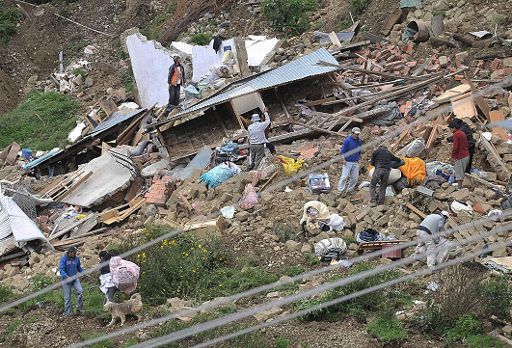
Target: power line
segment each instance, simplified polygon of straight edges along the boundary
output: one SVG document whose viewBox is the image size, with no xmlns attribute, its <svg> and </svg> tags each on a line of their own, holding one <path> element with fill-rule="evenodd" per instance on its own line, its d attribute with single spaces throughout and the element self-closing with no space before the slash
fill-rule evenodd
<svg viewBox="0 0 512 348">
<path fill-rule="evenodd" d="M 505 226 L 501 226 L 494 231 L 490 231 L 483 234 L 466 239 L 462 242 L 456 243 L 428 252 L 406 258 L 388 265 L 380 266 L 370 270 L 361 272 L 334 282 L 326 283 L 305 291 L 255 307 L 244 310 L 207 322 L 198 324 L 192 327 L 175 332 L 166 336 L 166 339 L 174 341 L 189 337 L 200 333 L 250 316 L 262 311 L 278 306 L 284 305 L 312 296 L 316 294 L 360 280 L 416 261 L 433 253 L 437 253 L 442 250 L 451 249 L 457 246 L 468 244 L 486 237 L 493 234 L 507 231 L 512 228 L 512 223 Z M 81 347 L 96 342 L 101 341 L 103 337 L 73 345 L 70 347 Z M 158 339 L 154 339 L 147 342 L 148 345 L 139 345 L 136 347 L 147 347 L 151 346 Z"/>
<path fill-rule="evenodd" d="M 478 256 L 480 252 L 476 252 L 471 254 L 454 259 L 430 269 L 424 269 L 408 275 L 379 284 L 333 300 L 320 304 L 311 307 L 297 312 L 279 317 L 271 321 L 260 324 L 237 331 L 194 346 L 191 348 L 201 348 L 206 347 L 226 341 L 249 333 L 287 321 L 295 319 L 313 312 L 319 310 L 366 295 L 370 293 L 404 282 L 408 281 L 420 276 L 428 275 L 434 270 L 440 270 L 447 267 L 452 266 L 460 262 L 471 260 L 473 258 Z M 490 245 L 490 252 L 504 246 L 508 246 L 508 241 Z M 157 347 L 168 342 L 158 342 L 157 344 L 150 346 L 153 347 Z M 137 345 L 136 347 L 143 346 Z"/>
<path fill-rule="evenodd" d="M 0 314 L 25 302 L 36 298 L 48 292 L 56 289 L 60 287 L 63 282 L 57 282 L 34 293 L 25 296 L 8 304 L 4 305 L 0 307 Z M 167 233 L 142 245 L 127 251 L 119 256 L 123 258 L 129 256 L 146 249 L 166 239 L 170 238 L 188 230 L 185 228 L 180 228 Z M 268 188 L 271 191 L 280 185 L 292 182 L 298 178 L 302 178 L 320 168 L 324 168 L 329 165 L 343 158 L 339 156 L 315 167 L 307 171 L 298 173 L 289 179 L 284 180 Z M 398 129 L 402 130 L 411 128 L 413 125 L 432 119 L 442 113 L 442 110 L 452 108 L 449 106 L 439 108 L 430 116 L 422 116 L 412 123 Z M 76 276 L 67 278 L 63 283 L 68 283 L 94 272 L 107 265 L 109 262 L 104 262 L 92 267 L 81 274 L 77 274 Z M 475 95 L 481 95 L 486 92 L 499 88 L 512 83 L 512 77 L 508 77 L 501 82 L 489 86 L 474 94 Z M 383 142 L 386 138 L 398 135 L 400 131 L 390 132 L 382 137 L 363 145 L 361 150 Z M 210 218 L 221 214 L 217 212 L 209 215 Z M 344 155 L 349 155 L 359 150 L 353 150 Z"/>
<path fill-rule="evenodd" d="M 191 316 L 199 312 L 234 302 L 242 298 L 254 295 L 258 293 L 289 284 L 306 277 L 310 277 L 334 270 L 339 269 L 343 265 L 337 264 L 311 271 L 291 278 L 285 282 L 276 282 L 248 290 L 247 291 L 226 297 L 221 300 L 212 302 L 195 308 L 179 311 L 163 317 L 158 318 L 110 333 L 105 335 L 72 345 L 74 348 L 82 347 L 99 342 L 106 339 L 114 338 L 119 336 L 128 334 L 137 330 L 156 325 L 163 322 L 185 316 Z M 493 216 L 479 219 L 480 220 L 463 225 L 456 228 L 447 230 L 434 236 L 428 236 L 427 240 L 436 238 L 449 236 L 459 229 L 464 229 L 470 226 L 475 227 L 510 216 L 512 216 L 512 210 L 511 210 L 498 217 Z M 349 260 L 353 263 L 358 263 L 382 255 L 382 249 L 377 251 L 356 257 L 356 258 Z M 413 241 L 391 247 L 385 250 L 391 252 L 416 245 L 419 241 Z M 473 238 L 477 240 L 500 231 L 491 231 Z M 459 245 L 472 243 L 471 239 L 464 239 Z M 387 266 L 399 267 L 396 262 Z M 449 247 L 455 247 L 454 244 Z"/>
</svg>

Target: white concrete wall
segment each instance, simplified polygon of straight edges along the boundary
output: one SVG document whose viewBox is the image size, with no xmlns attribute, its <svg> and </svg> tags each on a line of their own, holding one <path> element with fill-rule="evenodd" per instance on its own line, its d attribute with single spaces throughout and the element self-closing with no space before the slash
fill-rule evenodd
<svg viewBox="0 0 512 348">
<path fill-rule="evenodd" d="M 167 78 L 168 76 L 168 69 L 173 62 L 170 51 L 167 50 L 156 41 L 149 41 L 142 35 L 138 33 L 127 36 L 126 40 L 126 44 L 130 57 L 133 72 L 136 82 L 141 102 L 143 107 L 149 107 L 156 103 L 157 106 L 167 105 L 169 97 Z"/>
</svg>

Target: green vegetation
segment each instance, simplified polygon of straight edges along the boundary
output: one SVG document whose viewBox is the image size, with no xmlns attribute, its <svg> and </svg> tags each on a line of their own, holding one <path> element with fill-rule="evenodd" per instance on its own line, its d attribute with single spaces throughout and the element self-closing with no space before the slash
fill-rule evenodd
<svg viewBox="0 0 512 348">
<path fill-rule="evenodd" d="M 368 6 L 369 4 L 369 0 L 351 0 L 351 6 L 350 6 L 352 14 L 356 16 L 364 12 Z"/>
<path fill-rule="evenodd" d="M 0 285 L 0 304 L 4 303 L 10 300 L 10 299 L 13 295 L 11 289 L 4 285 Z"/>
<path fill-rule="evenodd" d="M 499 348 L 503 347 L 503 343 L 498 340 L 497 338 L 486 335 L 475 335 L 468 337 L 465 342 L 468 348 Z"/>
<path fill-rule="evenodd" d="M 278 222 L 274 224 L 273 231 L 275 235 L 279 238 L 279 242 L 283 243 L 289 240 L 295 240 L 297 237 L 296 233 L 293 227 L 285 223 Z"/>
<path fill-rule="evenodd" d="M 309 264 L 310 266 L 314 266 L 320 264 L 321 262 L 314 254 L 310 253 L 304 253 L 304 257 Z"/>
<path fill-rule="evenodd" d="M 506 277 L 502 276 L 483 283 L 482 288 L 483 297 L 484 297 L 485 308 L 488 314 L 493 314 L 505 320 L 509 320 L 512 300 L 512 288 L 509 281 Z"/>
<path fill-rule="evenodd" d="M 316 0 L 263 0 L 262 3 L 263 9 L 263 13 L 270 22 L 272 27 L 275 29 L 283 32 L 290 36 L 298 35 L 308 30 L 310 26 L 310 22 L 308 14 L 316 8 L 317 4 Z"/>
<path fill-rule="evenodd" d="M 15 320 L 10 320 L 4 331 L 0 334 L 0 342 L 4 342 L 12 336 L 12 335 L 19 327 L 22 323 L 23 322 L 19 319 L 13 319 Z"/>
<path fill-rule="evenodd" d="M 274 274 L 268 272 L 259 267 L 234 267 L 234 259 L 231 254 L 218 239 L 212 238 L 205 240 L 199 240 L 190 235 L 181 235 L 173 239 L 166 239 L 154 246 L 134 256 L 133 261 L 139 264 L 142 269 L 139 281 L 139 290 L 145 301 L 151 304 L 160 304 L 165 302 L 168 298 L 175 297 L 200 301 L 233 294 L 255 287 L 277 281 L 278 277 Z M 152 226 L 145 229 L 141 240 L 128 242 L 121 251 L 130 248 L 130 245 L 140 245 L 169 231 L 161 227 Z"/>
<path fill-rule="evenodd" d="M 458 319 L 454 327 L 446 331 L 445 335 L 447 342 L 455 342 L 462 341 L 469 337 L 474 335 L 481 334 L 482 332 L 481 324 L 477 318 L 469 314 L 465 314 Z"/>
<path fill-rule="evenodd" d="M 58 146 L 64 146 L 69 132 L 76 126 L 75 117 L 80 107 L 77 101 L 73 98 L 69 96 L 53 92 L 34 92 L 29 95 L 17 108 L 7 113 L 0 116 L 0 148 L 4 147 L 14 140 L 24 147 L 30 147 L 35 150 L 48 150 Z"/>
<path fill-rule="evenodd" d="M 281 336 L 278 336 L 275 341 L 275 347 L 278 348 L 287 348 L 291 346 L 293 342 Z"/>
<path fill-rule="evenodd" d="M 17 30 L 17 24 L 21 17 L 20 12 L 14 7 L 9 7 L 5 6 L 4 1 L 0 0 L 0 44 L 7 44 L 10 40 L 12 36 L 16 34 Z"/>
<path fill-rule="evenodd" d="M 88 74 L 88 73 L 85 69 L 81 68 L 77 68 L 72 71 L 72 74 L 76 76 L 81 75 L 84 79 Z"/>
<path fill-rule="evenodd" d="M 80 336 L 81 341 L 85 341 L 99 337 L 104 335 L 104 333 L 100 332 L 82 332 L 81 331 Z M 89 347 L 93 348 L 111 348 L 115 346 L 111 340 L 105 340 L 94 344 Z"/>
<path fill-rule="evenodd" d="M 175 2 L 166 7 L 164 11 L 160 13 L 152 20 L 150 22 L 146 28 L 141 32 L 150 40 L 157 40 L 159 36 L 163 24 L 165 24 L 169 18 L 173 15 L 176 7 Z"/>
<path fill-rule="evenodd" d="M 295 265 L 287 268 L 284 272 L 285 275 L 291 277 L 293 277 L 303 273 L 307 271 L 306 270 L 304 267 L 296 265 Z"/>
<path fill-rule="evenodd" d="M 196 33 L 198 34 L 194 34 L 190 39 L 190 44 L 205 46 L 209 45 L 210 42 L 212 38 L 211 36 L 205 33 Z"/>
<path fill-rule="evenodd" d="M 357 319 L 364 320 L 367 312 L 372 311 L 372 312 L 395 307 L 396 297 L 392 291 L 378 291 L 338 304 L 319 310 L 309 314 L 304 318 L 307 320 L 336 320 L 347 315 L 355 317 Z M 399 271 L 386 271 L 378 274 L 328 291 L 319 296 L 309 299 L 300 301 L 297 307 L 301 310 L 345 296 L 382 283 L 398 277 Z M 349 276 L 374 268 L 370 263 L 362 263 L 353 267 L 349 273 Z M 339 275 L 328 281 L 340 280 Z"/>
<path fill-rule="evenodd" d="M 396 318 L 392 312 L 387 312 L 383 315 L 378 317 L 374 320 L 368 325 L 368 329 L 369 333 L 375 336 L 380 342 L 387 343 L 398 343 L 404 341 L 407 337 L 407 333 L 402 323 Z"/>
</svg>

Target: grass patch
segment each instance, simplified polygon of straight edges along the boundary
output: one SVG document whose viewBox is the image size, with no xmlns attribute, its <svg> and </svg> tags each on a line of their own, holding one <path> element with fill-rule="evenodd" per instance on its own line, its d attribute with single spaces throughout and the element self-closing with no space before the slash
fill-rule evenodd
<svg viewBox="0 0 512 348">
<path fill-rule="evenodd" d="M 76 125 L 75 117 L 80 107 L 77 101 L 73 98 L 69 96 L 53 92 L 36 92 L 30 94 L 17 108 L 7 113 L 0 116 L 0 149 L 10 144 L 13 140 L 19 143 L 24 147 L 30 147 L 35 150 L 48 150 L 58 146 L 62 147 L 66 144 L 66 140 L 69 133 Z"/>
<path fill-rule="evenodd" d="M 143 31 L 144 36 L 145 36 L 150 40 L 157 40 L 159 36 L 162 27 L 173 14 L 175 10 L 176 6 L 174 3 L 167 7 L 153 19 Z"/>
<path fill-rule="evenodd" d="M 304 317 L 307 320 L 337 320 L 345 316 L 352 316 L 359 320 L 364 321 L 367 312 L 371 312 L 383 310 L 395 307 L 394 296 L 388 296 L 393 293 L 391 290 L 375 292 L 335 305 L 313 312 Z M 299 301 L 296 307 L 300 310 L 304 309 L 345 296 L 388 281 L 394 279 L 401 274 L 397 271 L 385 271 L 376 275 L 333 289 L 313 298 Z M 351 269 L 348 276 L 372 269 L 374 267 L 369 263 L 360 263 Z M 340 276 L 336 276 L 328 281 L 340 280 Z"/>
<path fill-rule="evenodd" d="M 100 332 L 81 332 L 79 336 L 81 341 L 85 341 L 99 337 L 104 335 L 104 333 Z M 114 346 L 112 340 L 105 340 L 94 344 L 89 347 L 93 348 L 113 348 Z"/>
<path fill-rule="evenodd" d="M 21 326 L 22 322 L 20 319 L 16 319 L 9 321 L 9 322 L 5 329 L 0 336 L 0 342 L 4 342 L 8 340 L 17 329 Z"/>
<path fill-rule="evenodd" d="M 306 270 L 304 267 L 298 265 L 294 265 L 287 268 L 284 272 L 285 275 L 291 277 L 293 277 L 303 273 L 307 271 Z"/>
<path fill-rule="evenodd" d="M 314 254 L 310 253 L 304 253 L 304 258 L 305 258 L 307 263 L 311 266 L 314 266 L 320 264 L 321 262 Z"/>
<path fill-rule="evenodd" d="M 0 44 L 6 45 L 10 41 L 11 37 L 17 33 L 17 24 L 21 17 L 20 12 L 14 7 L 9 7 L 5 6 L 4 1 L 0 0 Z"/>
<path fill-rule="evenodd" d="M 309 13 L 317 8 L 317 4 L 316 0 L 262 0 L 263 15 L 270 21 L 272 27 L 276 30 L 281 31 L 290 36 L 300 35 L 302 33 L 308 30 L 310 27 Z"/>
<path fill-rule="evenodd" d="M 0 304 L 8 302 L 11 299 L 13 295 L 13 293 L 10 288 L 2 284 L 0 284 Z"/>
<path fill-rule="evenodd" d="M 351 0 L 350 5 L 351 10 L 352 14 L 357 16 L 358 15 L 362 14 L 365 11 L 369 4 L 370 0 Z"/>
<path fill-rule="evenodd" d="M 76 76 L 81 75 L 84 79 L 88 74 L 88 73 L 85 69 L 81 68 L 77 68 L 72 71 L 72 74 Z"/>
<path fill-rule="evenodd" d="M 404 327 L 402 323 L 394 316 L 392 312 L 387 313 L 378 317 L 374 320 L 368 325 L 368 329 L 369 333 L 376 337 L 380 342 L 387 343 L 396 343 L 404 341 L 407 337 L 407 332 Z"/>
<path fill-rule="evenodd" d="M 281 336 L 278 336 L 275 341 L 275 347 L 278 348 L 287 348 L 291 346 L 292 345 L 292 341 Z"/>
<path fill-rule="evenodd" d="M 189 43 L 192 44 L 196 45 L 205 46 L 209 45 L 210 42 L 212 38 L 211 36 L 205 33 L 196 33 L 198 34 L 194 34 L 190 39 Z"/>
<path fill-rule="evenodd" d="M 497 339 L 497 338 L 486 335 L 474 335 L 469 337 L 468 337 L 464 344 L 466 344 L 468 348 L 500 348 L 504 346 L 502 342 Z"/>
<path fill-rule="evenodd" d="M 508 320 L 510 316 L 510 312 L 512 300 L 512 289 L 509 281 L 506 277 L 502 276 L 483 283 L 482 290 L 485 306 L 487 313 L 495 315 L 503 319 Z"/>
<path fill-rule="evenodd" d="M 469 314 L 467 314 L 460 317 L 457 321 L 454 327 L 445 332 L 445 337 L 448 342 L 456 342 L 465 340 L 467 337 L 479 334 L 482 332 L 481 324 L 477 318 Z"/>
</svg>

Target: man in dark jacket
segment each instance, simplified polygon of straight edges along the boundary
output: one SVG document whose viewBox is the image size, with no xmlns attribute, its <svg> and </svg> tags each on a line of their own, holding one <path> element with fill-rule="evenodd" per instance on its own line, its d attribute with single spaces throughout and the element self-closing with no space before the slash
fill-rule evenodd
<svg viewBox="0 0 512 348">
<path fill-rule="evenodd" d="M 169 89 L 169 103 L 167 107 L 167 111 L 170 111 L 174 107 L 179 105 L 180 94 L 180 90 L 181 86 L 185 83 L 185 73 L 183 65 L 181 63 L 181 58 L 178 54 L 173 57 L 175 63 L 171 65 L 169 69 L 168 79 Z"/>
<path fill-rule="evenodd" d="M 465 168 L 465 172 L 469 174 L 471 171 L 472 161 L 476 146 L 476 142 L 473 136 L 473 132 L 469 125 L 462 120 L 457 118 L 453 120 L 454 125 L 463 132 L 466 136 L 468 144 L 469 157 L 469 161 L 467 167 Z M 452 142 L 453 140 L 453 136 L 451 136 L 447 138 L 448 142 Z"/>
<path fill-rule="evenodd" d="M 83 290 L 79 280 L 77 277 L 78 273 L 82 273 L 84 271 L 81 266 L 79 257 L 77 255 L 77 248 L 73 246 L 68 249 L 68 251 L 60 258 L 59 269 L 62 280 L 62 284 L 64 295 L 64 316 L 69 316 L 72 314 L 71 301 L 71 297 L 72 289 L 75 288 L 77 295 L 77 301 L 76 305 L 79 313 L 84 313 L 83 304 Z"/>
<path fill-rule="evenodd" d="M 375 167 L 370 184 L 370 188 L 371 206 L 373 207 L 377 206 L 377 202 L 380 205 L 384 204 L 386 191 L 390 174 L 391 168 L 397 168 L 401 165 L 403 165 L 403 161 L 399 158 L 395 156 L 387 149 L 385 145 L 380 145 L 372 154 L 370 164 Z M 379 195 L 377 200 L 376 187 L 378 183 L 380 187 Z"/>
</svg>

